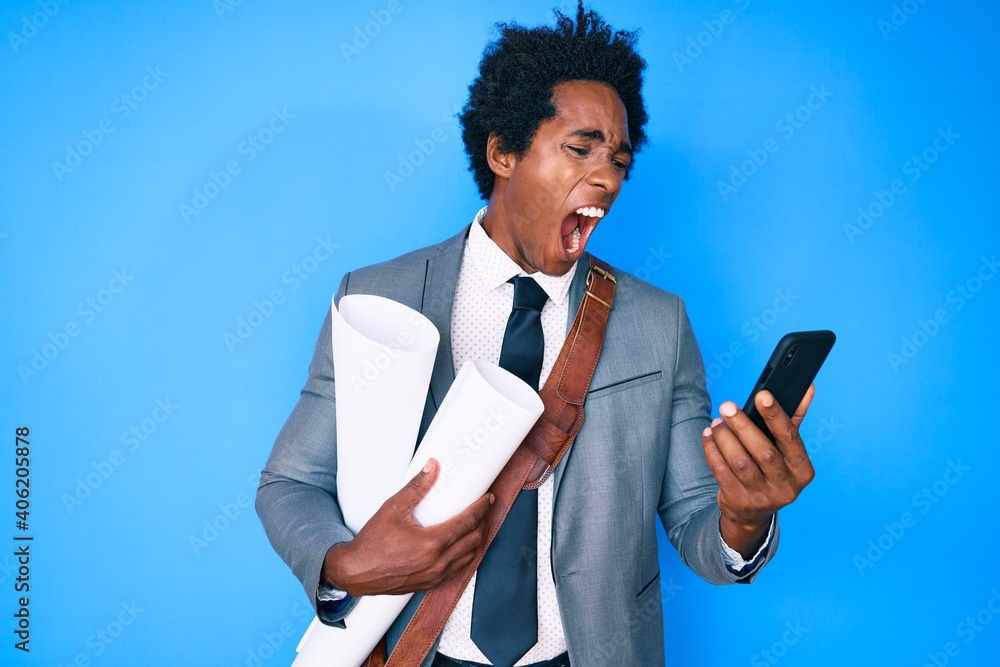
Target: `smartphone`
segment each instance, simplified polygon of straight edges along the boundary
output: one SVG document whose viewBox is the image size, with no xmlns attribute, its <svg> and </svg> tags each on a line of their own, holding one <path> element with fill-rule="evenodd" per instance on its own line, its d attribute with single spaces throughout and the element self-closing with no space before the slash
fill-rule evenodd
<svg viewBox="0 0 1000 667">
<path fill-rule="evenodd" d="M 835 333 L 828 330 L 814 331 L 788 333 L 780 340 L 766 365 L 750 395 L 743 410 L 749 417 L 773 443 L 775 440 L 755 406 L 754 399 L 758 392 L 765 389 L 771 392 L 786 414 L 792 416 L 828 355 L 836 339 Z"/>
</svg>

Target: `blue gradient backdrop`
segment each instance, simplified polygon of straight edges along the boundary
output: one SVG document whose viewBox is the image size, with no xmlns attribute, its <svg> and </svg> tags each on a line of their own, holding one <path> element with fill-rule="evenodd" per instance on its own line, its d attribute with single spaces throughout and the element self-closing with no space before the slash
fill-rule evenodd
<svg viewBox="0 0 1000 667">
<path fill-rule="evenodd" d="M 0 663 L 12 665 L 287 665 L 309 614 L 298 583 L 271 550 L 249 502 L 271 443 L 296 399 L 329 298 L 344 271 L 446 238 L 473 218 L 478 202 L 454 119 L 495 20 L 549 21 L 549 2 L 297 2 L 213 0 L 149 3 L 32 1 L 2 3 L 0 226 L 4 454 L 0 458 Z M 596 7 L 617 27 L 642 27 L 651 143 L 591 247 L 599 256 L 685 298 L 706 360 L 714 404 L 744 398 L 777 339 L 787 331 L 831 327 L 839 336 L 804 431 L 817 471 L 817 479 L 782 517 L 784 535 L 778 557 L 751 587 L 713 588 L 690 575 L 670 548 L 662 554 L 666 642 L 671 665 L 990 665 L 1000 653 L 1000 577 L 992 563 L 1000 546 L 995 511 L 997 342 L 997 173 L 998 5 L 984 1 L 785 2 L 679 0 L 665 3 L 603 2 Z M 15 535 L 31 535 L 30 654 L 15 649 Z M 15 427 L 30 426 L 31 486 L 29 529 L 15 528 Z"/>
</svg>

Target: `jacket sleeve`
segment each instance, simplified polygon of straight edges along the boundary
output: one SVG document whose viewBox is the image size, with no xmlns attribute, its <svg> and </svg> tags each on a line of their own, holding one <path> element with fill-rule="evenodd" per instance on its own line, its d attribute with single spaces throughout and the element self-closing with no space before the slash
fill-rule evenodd
<svg viewBox="0 0 1000 667">
<path fill-rule="evenodd" d="M 676 343 L 677 347 L 671 403 L 672 407 L 668 463 L 660 498 L 659 514 L 669 539 L 677 550 L 682 561 L 703 579 L 713 584 L 748 583 L 762 569 L 758 566 L 749 574 L 741 577 L 727 567 L 723 552 L 719 524 L 721 514 L 717 501 L 718 485 L 707 464 L 701 443 L 701 432 L 710 425 L 711 400 L 706 390 L 704 363 L 682 300 L 678 299 Z M 774 556 L 778 542 L 778 528 L 776 523 L 761 567 Z"/>
<path fill-rule="evenodd" d="M 331 334 L 331 317 L 328 311 L 315 348 L 307 382 L 294 409 L 281 430 L 262 473 L 256 499 L 256 509 L 273 548 L 301 582 L 307 596 L 315 607 L 323 562 L 328 549 L 335 544 L 352 540 L 353 534 L 345 524 L 337 499 L 336 409 Z M 342 620 L 353 608 L 353 604 L 342 605 L 335 614 L 324 613 L 321 603 L 317 610 L 323 623 L 343 626 Z M 348 276 L 344 277 L 337 294 L 338 303 L 346 288 Z"/>
</svg>

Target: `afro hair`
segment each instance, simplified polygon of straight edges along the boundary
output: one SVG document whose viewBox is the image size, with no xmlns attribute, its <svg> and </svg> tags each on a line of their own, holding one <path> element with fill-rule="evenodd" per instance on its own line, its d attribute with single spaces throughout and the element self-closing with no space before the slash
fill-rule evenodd
<svg viewBox="0 0 1000 667">
<path fill-rule="evenodd" d="M 497 23 L 498 39 L 487 45 L 479 67 L 479 74 L 469 87 L 469 98 L 460 115 L 463 142 L 478 189 L 483 199 L 490 199 L 495 178 L 487 161 L 487 140 L 491 133 L 497 135 L 501 152 L 524 156 L 540 124 L 557 115 L 552 100 L 554 87 L 561 82 L 580 80 L 606 83 L 616 90 L 627 112 L 630 144 L 635 153 L 646 143 L 645 126 L 648 118 L 641 92 L 645 62 L 635 49 L 637 32 L 615 31 L 594 11 L 585 9 L 580 0 L 575 21 L 556 9 L 556 27 L 544 26 L 529 28 L 513 23 Z"/>
</svg>

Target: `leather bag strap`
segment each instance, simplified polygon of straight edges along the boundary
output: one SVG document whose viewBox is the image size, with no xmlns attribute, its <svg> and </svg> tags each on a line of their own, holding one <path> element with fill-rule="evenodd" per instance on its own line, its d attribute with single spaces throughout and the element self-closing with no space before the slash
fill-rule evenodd
<svg viewBox="0 0 1000 667">
<path fill-rule="evenodd" d="M 590 255 L 591 265 L 587 276 L 583 300 L 553 368 L 539 393 L 544 405 L 543 413 L 488 491 L 496 496 L 488 517 L 488 532 L 473 561 L 458 575 L 427 593 L 387 661 L 375 650 L 365 667 L 419 667 L 431 649 L 507 515 L 520 490 L 537 488 L 545 481 L 568 450 L 583 425 L 585 400 L 602 348 L 607 322 L 615 296 L 616 282 L 609 265 Z"/>
</svg>

